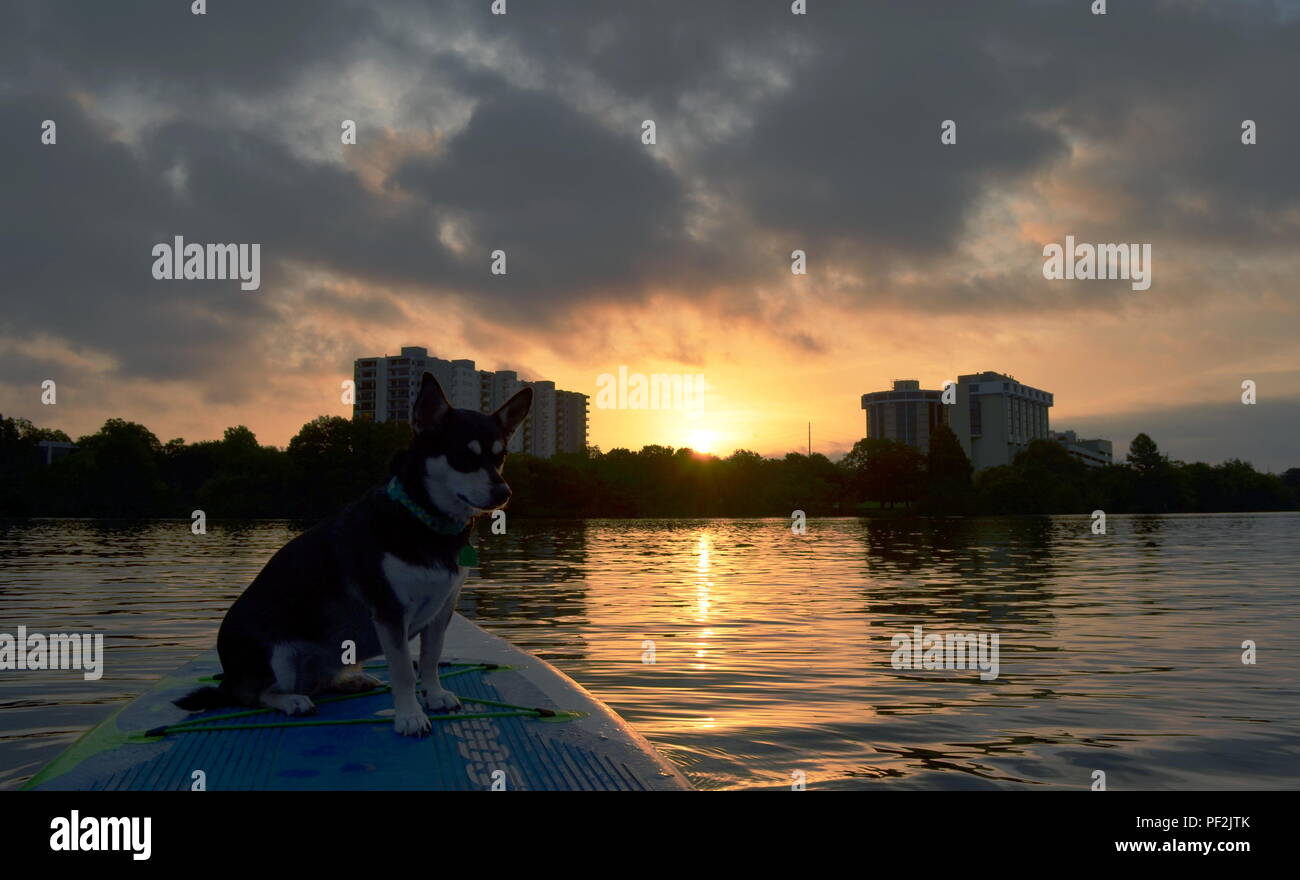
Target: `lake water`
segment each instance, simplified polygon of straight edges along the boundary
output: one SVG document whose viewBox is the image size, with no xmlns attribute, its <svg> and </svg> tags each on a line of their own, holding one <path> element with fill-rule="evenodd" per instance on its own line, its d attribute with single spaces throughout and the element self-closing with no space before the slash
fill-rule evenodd
<svg viewBox="0 0 1300 880">
<path fill-rule="evenodd" d="M 1300 513 L 1109 518 L 1108 535 L 1092 535 L 1089 517 L 945 520 L 811 520 L 806 535 L 793 535 L 786 520 L 512 521 L 509 535 L 480 538 L 482 570 L 468 581 L 460 610 L 490 630 L 554 663 L 630 721 L 701 789 L 787 787 L 799 773 L 810 789 L 969 788 L 1088 788 L 1100 769 L 1109 789 L 1296 789 L 1300 782 Z M 213 646 L 222 614 L 270 555 L 301 527 L 289 522 L 210 523 L 207 536 L 192 536 L 188 522 L 41 521 L 0 523 L 0 631 L 103 632 L 107 671 L 96 683 L 70 671 L 0 671 L 0 788 L 16 788 L 85 730 L 192 656 Z M 995 633 L 999 640 L 999 675 L 986 682 L 976 670 L 894 668 L 892 638 L 921 624 L 928 633 Z M 1256 664 L 1241 662 L 1246 639 L 1256 644 Z"/>
</svg>

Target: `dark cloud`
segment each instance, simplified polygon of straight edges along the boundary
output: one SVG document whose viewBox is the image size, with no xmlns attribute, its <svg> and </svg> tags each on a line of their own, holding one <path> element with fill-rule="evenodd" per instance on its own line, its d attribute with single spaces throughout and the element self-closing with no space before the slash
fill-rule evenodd
<svg viewBox="0 0 1300 880">
<path fill-rule="evenodd" d="M 1294 216 L 1300 205 L 1300 176 L 1293 161 L 1300 144 L 1300 118 L 1294 112 L 1294 83 L 1300 75 L 1300 8 L 1294 2 L 1250 1 L 1230 4 L 1165 2 L 1133 5 L 1106 16 L 1081 16 L 1072 28 L 1057 27 L 1060 10 L 1050 5 L 1005 21 L 1013 40 L 1027 49 L 1017 66 L 1024 74 L 1027 108 L 1051 115 L 1063 132 L 1089 138 L 1106 149 L 1103 157 L 1082 160 L 1076 172 L 1094 182 L 1097 190 L 1123 202 L 1126 226 L 1148 236 L 1177 235 L 1202 246 L 1243 247 L 1255 252 L 1294 243 L 1300 227 Z M 1241 123 L 1249 118 L 1260 125 L 1257 145 L 1241 144 Z"/>
<path fill-rule="evenodd" d="M 131 149 L 112 138 L 109 129 L 86 114 L 79 103 L 62 95 L 0 97 L 0 167 L 5 168 L 6 207 L 0 218 L 0 261 L 6 276 L 5 324 L 22 339 L 41 332 L 104 352 L 118 360 L 121 375 L 179 378 L 220 372 L 239 351 L 252 330 L 271 315 L 260 298 L 239 290 L 237 282 L 159 282 L 151 275 L 153 244 L 187 232 L 162 170 L 141 162 Z M 41 122 L 49 118 L 57 123 L 57 144 L 41 145 Z"/>
<path fill-rule="evenodd" d="M 303 262 L 369 278 L 379 284 L 413 279 L 437 286 L 455 281 L 456 267 L 446 249 L 435 240 L 433 218 L 425 204 L 388 205 L 383 197 L 369 191 L 351 169 L 341 164 L 304 159 L 264 131 L 235 131 L 188 122 L 165 125 L 146 136 L 147 164 L 157 176 L 172 167 L 184 167 L 187 180 L 184 195 L 175 197 L 168 207 L 169 227 L 189 229 L 188 238 L 203 241 L 260 241 L 264 263 Z"/>
<path fill-rule="evenodd" d="M 378 4 L 314 2 L 310 0 L 210 0 L 206 16 L 192 15 L 190 1 L 128 0 L 51 3 L 29 0 L 15 4 L 5 15 L 15 69 L 81 87 L 125 86 L 192 99 L 225 90 L 265 95 L 295 78 L 333 74 L 379 25 Z"/>
<path fill-rule="evenodd" d="M 1221 402 L 1190 405 L 1067 420 L 1052 419 L 1055 430 L 1073 429 L 1083 437 L 1100 436 L 1112 440 L 1115 458 L 1120 461 L 1127 455 L 1129 444 L 1138 433 L 1148 433 L 1171 459 L 1189 462 L 1201 461 L 1216 464 L 1231 457 L 1250 462 L 1258 469 L 1278 473 L 1300 465 L 1300 450 L 1295 441 L 1295 430 L 1300 421 L 1300 397 L 1273 398 L 1263 395 L 1255 405 L 1244 405 L 1230 393 L 1225 393 Z"/>
<path fill-rule="evenodd" d="M 821 29 L 817 22 L 792 19 L 787 3 L 755 3 L 751 0 L 660 0 L 654 3 L 611 3 L 604 0 L 553 0 L 545 3 L 518 3 L 511 6 L 508 16 L 481 18 L 468 22 L 482 40 L 501 43 L 548 71 L 580 70 L 589 72 L 595 80 L 625 98 L 643 101 L 662 113 L 675 109 L 684 94 L 703 88 L 743 86 L 745 75 L 733 69 L 743 54 L 762 62 L 785 56 L 804 28 Z M 844 4 L 821 1 L 822 12 Z M 424 6 L 441 14 L 445 4 L 433 3 Z"/>
<path fill-rule="evenodd" d="M 220 2 L 196 18 L 185 2 L 14 4 L 0 38 L 0 166 L 6 170 L 0 249 L 7 285 L 3 332 L 23 339 L 42 332 L 114 357 L 123 377 L 204 378 L 256 367 L 261 352 L 286 331 L 286 310 L 271 305 L 308 268 L 387 292 L 376 301 L 331 290 L 321 307 L 381 323 L 396 314 L 388 294 L 435 304 L 455 298 L 484 321 L 526 327 L 563 327 L 582 304 L 668 296 L 736 318 L 763 322 L 795 352 L 818 352 L 825 343 L 787 311 L 766 309 L 753 291 L 787 284 L 789 250 L 805 248 L 816 271 L 846 277 L 823 295 L 845 302 L 988 312 L 1100 308 L 1126 294 L 1119 287 L 1039 296 L 1038 255 L 967 273 L 970 243 L 989 234 L 1016 241 L 1015 214 L 986 211 L 991 197 L 1047 198 L 1034 188 L 1044 180 L 1068 194 L 1066 208 L 1098 216 L 1095 229 L 1060 229 L 1093 241 L 1156 241 L 1162 264 L 1194 276 L 1204 260 L 1217 284 L 1255 256 L 1291 261 L 1300 207 L 1300 122 L 1291 93 L 1300 73 L 1300 20 L 1281 3 L 1119 3 L 1103 18 L 1075 0 L 895 3 L 813 1 L 808 16 L 790 16 L 788 4 L 730 0 L 651 3 L 515 2 L 506 17 L 490 16 L 487 3 Z M 193 241 L 261 242 L 263 291 L 249 294 L 233 284 L 154 282 L 149 247 L 178 233 Z M 396 109 L 389 134 L 368 129 L 340 162 L 335 118 L 320 126 L 320 143 L 297 141 L 303 89 L 355 103 L 361 94 Z M 658 121 L 660 146 L 641 145 L 637 124 L 643 113 Z M 58 147 L 39 145 L 39 121 L 59 121 Z M 507 250 L 509 276 L 489 275 L 489 252 Z M 1241 119 L 1259 122 L 1259 145 L 1240 145 Z M 110 118 L 125 94 L 146 120 Z M 958 145 L 940 145 L 939 122 L 957 121 Z M 455 121 L 433 132 L 430 119 Z"/>
<path fill-rule="evenodd" d="M 814 56 L 795 68 L 790 87 L 778 98 L 762 106 L 752 126 L 740 137 L 716 145 L 703 160 L 731 197 L 747 204 L 755 223 L 853 262 L 852 252 L 874 261 L 923 257 L 952 250 L 963 231 L 968 213 L 989 186 L 1029 175 L 1065 151 L 1060 137 L 1025 115 L 1023 84 L 1008 76 L 984 44 L 991 23 L 985 5 L 965 4 L 949 17 L 928 18 L 927 4 L 903 4 L 889 10 L 845 9 L 819 13 L 808 22 L 816 29 Z M 942 145 L 939 132 L 943 119 L 957 123 L 957 145 Z"/>
<path fill-rule="evenodd" d="M 525 309 L 530 302 L 551 308 L 571 297 L 595 292 L 607 298 L 688 279 L 706 249 L 693 245 L 685 231 L 688 207 L 681 182 L 640 140 L 636 128 L 618 136 L 549 95 L 502 88 L 481 100 L 465 128 L 436 155 L 415 157 L 398 168 L 389 183 L 431 205 L 436 215 L 464 224 L 472 249 L 464 261 L 473 268 L 457 280 L 485 294 L 507 289 Z M 488 276 L 488 254 L 499 247 L 508 254 L 509 277 Z"/>
</svg>

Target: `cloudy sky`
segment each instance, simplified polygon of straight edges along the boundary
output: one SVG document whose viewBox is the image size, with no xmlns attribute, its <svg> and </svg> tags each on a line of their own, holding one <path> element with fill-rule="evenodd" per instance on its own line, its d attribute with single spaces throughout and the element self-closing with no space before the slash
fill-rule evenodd
<svg viewBox="0 0 1300 880">
<path fill-rule="evenodd" d="M 1107 16 L 1091 15 L 1090 1 L 808 2 L 808 15 L 793 16 L 786 0 L 509 0 L 505 16 L 490 15 L 490 0 L 249 3 L 209 0 L 207 16 L 192 16 L 188 2 L 4 3 L 0 59 L 0 412 L 83 434 L 115 415 L 146 423 L 162 438 L 208 439 L 241 422 L 279 446 L 312 416 L 350 412 L 338 396 L 355 358 L 415 345 L 594 395 L 602 372 L 702 373 L 711 387 L 702 414 L 591 410 L 592 441 L 605 448 L 654 442 L 779 453 L 802 447 L 811 420 L 814 448 L 835 455 L 863 435 L 859 395 L 909 376 L 932 388 L 959 374 L 994 369 L 1056 394 L 1052 426 L 1114 438 L 1119 449 L 1143 429 L 1178 459 L 1245 458 L 1273 471 L 1300 463 L 1300 110 L 1300 4 L 1279 2 L 1111 2 Z M 230 281 L 154 281 L 152 247 L 179 234 L 193 242 L 260 242 L 263 285 L 251 292 Z M 1143 292 L 1122 281 L 1046 281 L 1042 248 L 1069 235 L 1080 241 L 1151 243 L 1154 282 Z M 58 405 L 40 406 L 40 382 L 58 381 Z M 508 275 L 490 274 L 491 251 L 507 251 Z M 1242 380 L 1258 383 L 1258 405 L 1240 404 Z M 808 275 L 791 275 L 792 250 L 807 251 Z M 357 121 L 357 144 L 341 144 L 342 120 Z M 1258 143 L 1241 144 L 1242 120 L 1256 121 Z M 957 144 L 939 142 L 944 119 L 957 122 Z M 57 122 L 57 143 L 41 144 L 42 121 Z M 657 144 L 642 144 L 642 120 L 655 120 Z"/>
</svg>

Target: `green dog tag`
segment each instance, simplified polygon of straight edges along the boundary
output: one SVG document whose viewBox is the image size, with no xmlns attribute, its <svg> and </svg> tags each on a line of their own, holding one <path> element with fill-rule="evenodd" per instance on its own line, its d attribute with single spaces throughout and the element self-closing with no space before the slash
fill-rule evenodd
<svg viewBox="0 0 1300 880">
<path fill-rule="evenodd" d="M 478 554 L 474 546 L 468 544 L 461 548 L 457 560 L 458 566 L 463 567 L 477 567 L 479 564 Z"/>
</svg>

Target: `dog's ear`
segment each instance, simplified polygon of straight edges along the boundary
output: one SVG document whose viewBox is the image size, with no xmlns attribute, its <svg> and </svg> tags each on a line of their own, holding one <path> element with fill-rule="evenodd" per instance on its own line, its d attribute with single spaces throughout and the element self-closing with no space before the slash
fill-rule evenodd
<svg viewBox="0 0 1300 880">
<path fill-rule="evenodd" d="M 530 410 L 533 398 L 533 389 L 526 386 L 514 395 L 493 414 L 507 439 L 513 434 L 516 429 L 523 421 Z"/>
<path fill-rule="evenodd" d="M 452 408 L 439 384 L 430 372 L 424 372 L 422 379 L 422 385 L 412 408 L 411 421 L 413 429 L 418 433 L 433 430 L 439 425 Z"/>
</svg>

